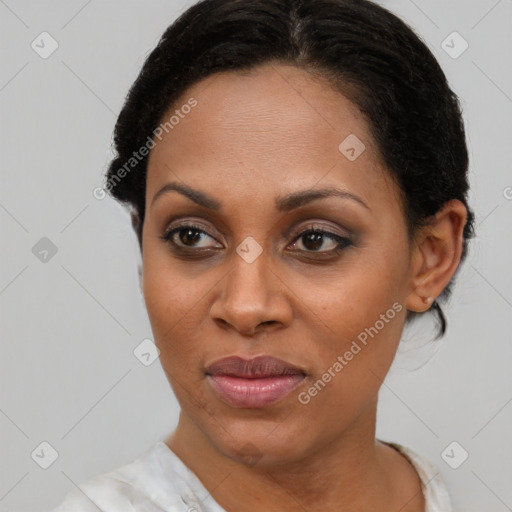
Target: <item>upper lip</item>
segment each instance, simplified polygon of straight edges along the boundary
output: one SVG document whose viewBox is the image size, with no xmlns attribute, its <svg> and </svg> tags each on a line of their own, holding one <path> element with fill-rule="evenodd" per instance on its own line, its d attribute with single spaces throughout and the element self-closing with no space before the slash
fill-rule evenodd
<svg viewBox="0 0 512 512">
<path fill-rule="evenodd" d="M 303 370 L 288 363 L 280 359 L 270 356 L 261 356 L 250 359 L 246 359 L 236 356 L 230 356 L 219 360 L 210 365 L 206 370 L 206 375 L 220 375 L 251 379 L 264 378 L 287 375 L 306 375 Z"/>
</svg>

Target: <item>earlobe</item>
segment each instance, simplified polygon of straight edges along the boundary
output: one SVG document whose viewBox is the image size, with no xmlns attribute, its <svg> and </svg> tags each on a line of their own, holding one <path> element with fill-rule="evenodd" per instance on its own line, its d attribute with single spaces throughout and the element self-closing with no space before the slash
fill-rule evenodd
<svg viewBox="0 0 512 512">
<path fill-rule="evenodd" d="M 427 298 L 423 298 L 423 301 L 426 306 L 426 309 L 429 309 L 433 303 L 434 302 L 434 298 L 432 297 L 425 297 Z"/>
<path fill-rule="evenodd" d="M 130 214 L 131 218 L 131 222 L 133 229 L 137 232 L 139 227 L 140 221 L 140 219 L 138 213 L 134 211 L 133 210 Z"/>
<path fill-rule="evenodd" d="M 451 200 L 445 204 L 428 225 L 422 228 L 416 239 L 412 255 L 411 292 L 406 300 L 406 308 L 411 311 L 420 312 L 428 310 L 450 281 L 459 266 L 463 245 L 463 229 L 466 222 L 467 211 L 464 205 L 459 200 Z"/>
<path fill-rule="evenodd" d="M 430 296 L 426 297 L 419 295 L 417 289 L 415 292 L 411 293 L 408 297 L 406 301 L 406 308 L 410 311 L 421 313 L 426 311 L 431 308 L 431 307 L 435 301 L 435 298 Z"/>
<path fill-rule="evenodd" d="M 130 213 L 132 227 L 136 234 L 140 250 L 142 256 L 142 239 L 141 232 L 142 234 L 140 217 L 136 211 L 132 210 Z M 143 275 L 142 264 L 139 263 L 138 268 L 139 288 L 143 296 Z"/>
</svg>

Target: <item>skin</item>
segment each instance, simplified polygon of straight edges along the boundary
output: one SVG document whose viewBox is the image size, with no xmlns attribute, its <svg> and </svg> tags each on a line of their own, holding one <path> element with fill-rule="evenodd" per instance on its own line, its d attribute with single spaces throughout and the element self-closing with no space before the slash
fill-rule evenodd
<svg viewBox="0 0 512 512">
<path fill-rule="evenodd" d="M 395 356 L 408 310 L 424 311 L 430 306 L 424 299 L 438 297 L 459 265 L 466 211 L 460 201 L 449 201 L 432 222 L 410 241 L 398 189 L 382 163 L 366 121 L 355 105 L 323 81 L 293 67 L 274 63 L 260 66 L 248 73 L 217 73 L 190 87 L 170 112 L 194 96 L 199 104 L 151 150 L 148 166 L 145 213 L 142 239 L 144 296 L 160 359 L 182 409 L 177 429 L 165 442 L 192 469 L 215 499 L 226 511 L 384 511 L 423 512 L 424 500 L 418 476 L 409 462 L 395 450 L 374 439 L 378 391 Z M 275 356 L 303 369 L 308 374 L 301 386 L 279 402 L 259 409 L 235 408 L 218 398 L 205 376 L 206 366 L 230 354 L 248 358 L 263 355 Z M 403 307 L 308 404 L 299 403 L 298 394 L 307 390 L 344 354 L 362 331 L 374 324 L 395 302 Z M 300 191 L 333 187 L 357 196 L 366 206 L 348 197 L 319 198 L 289 211 L 276 210 L 275 199 Z M 217 210 L 201 206 L 175 189 L 157 194 L 170 181 L 199 191 L 223 205 Z M 349 134 L 355 134 L 367 147 L 355 161 L 349 161 L 337 148 Z M 337 242 L 326 234 L 316 247 L 303 232 L 315 227 L 349 239 L 351 243 L 335 253 Z M 235 249 L 249 236 L 256 240 L 263 252 L 250 264 Z M 170 229 L 193 222 L 202 231 L 176 233 L 170 241 L 162 238 Z M 172 248 L 189 244 L 187 253 Z"/>
</svg>

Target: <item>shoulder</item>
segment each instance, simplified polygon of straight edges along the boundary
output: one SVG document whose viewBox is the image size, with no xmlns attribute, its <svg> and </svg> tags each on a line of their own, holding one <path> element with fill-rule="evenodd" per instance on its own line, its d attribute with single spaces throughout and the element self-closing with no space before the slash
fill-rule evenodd
<svg viewBox="0 0 512 512">
<path fill-rule="evenodd" d="M 176 456 L 160 442 L 130 463 L 108 472 L 100 474 L 84 482 L 65 496 L 64 500 L 53 512 L 135 512 L 143 510 L 147 512 L 173 512 L 187 509 L 181 497 L 186 492 L 187 482 Z"/>
<path fill-rule="evenodd" d="M 453 510 L 449 494 L 440 472 L 429 460 L 418 453 L 409 448 L 397 443 L 380 441 L 393 448 L 402 454 L 410 463 L 417 473 L 420 480 L 425 500 L 425 512 L 453 512 Z"/>
<path fill-rule="evenodd" d="M 64 500 L 53 512 L 119 512 L 123 511 L 130 512 L 137 510 L 132 505 L 135 491 L 131 485 L 118 479 L 116 473 L 117 469 L 111 472 L 99 475 L 82 483 L 75 489 L 65 496 Z"/>
</svg>

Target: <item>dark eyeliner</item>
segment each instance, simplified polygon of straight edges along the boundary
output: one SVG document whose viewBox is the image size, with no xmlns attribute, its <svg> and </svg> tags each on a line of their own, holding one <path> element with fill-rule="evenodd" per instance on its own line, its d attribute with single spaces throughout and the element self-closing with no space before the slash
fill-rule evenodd
<svg viewBox="0 0 512 512">
<path fill-rule="evenodd" d="M 301 250 L 298 252 L 309 254 L 332 255 L 333 253 L 337 254 L 344 250 L 347 247 L 353 245 L 353 241 L 350 237 L 341 235 L 328 231 L 323 228 L 315 228 L 311 227 L 304 230 L 295 237 L 292 243 L 295 244 L 299 239 L 307 234 L 312 233 L 318 233 L 332 239 L 337 242 L 337 246 L 335 248 L 328 251 L 307 251 Z"/>
<path fill-rule="evenodd" d="M 340 235 L 322 228 L 309 227 L 298 234 L 292 240 L 291 245 L 296 244 L 301 237 L 311 233 L 320 234 L 330 239 L 334 240 L 337 244 L 336 248 L 326 251 L 305 250 L 301 249 L 288 252 L 294 252 L 308 257 L 313 254 L 315 258 L 327 258 L 340 253 L 349 246 L 353 245 L 353 240 L 349 237 Z M 202 248 L 182 246 L 175 243 L 172 239 L 175 233 L 185 230 L 190 229 L 205 235 L 215 240 L 216 239 L 200 226 L 192 223 L 187 223 L 166 230 L 159 238 L 167 244 L 171 244 L 174 251 L 200 254 L 213 249 L 219 250 L 213 247 Z"/>
<path fill-rule="evenodd" d="M 163 234 L 158 237 L 167 243 L 169 242 L 173 244 L 173 246 L 179 249 L 183 249 L 198 250 L 193 247 L 188 248 L 186 247 L 179 246 L 172 241 L 172 238 L 174 234 L 180 231 L 188 229 L 194 230 L 201 233 L 213 238 L 212 236 L 201 227 L 197 225 L 191 223 L 175 226 L 171 229 L 167 229 Z"/>
</svg>

